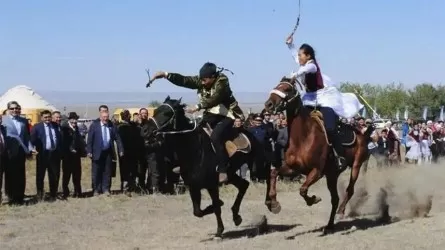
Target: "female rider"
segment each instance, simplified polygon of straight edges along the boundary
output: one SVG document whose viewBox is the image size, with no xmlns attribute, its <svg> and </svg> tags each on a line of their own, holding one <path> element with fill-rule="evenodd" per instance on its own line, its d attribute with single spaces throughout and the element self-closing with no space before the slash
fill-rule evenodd
<svg viewBox="0 0 445 250">
<path fill-rule="evenodd" d="M 338 156 L 338 164 L 341 169 L 346 167 L 346 162 L 344 158 L 344 150 L 338 133 L 337 124 L 339 117 L 350 118 L 356 114 L 364 107 L 353 93 L 343 93 L 339 92 L 334 83 L 326 76 L 322 74 L 316 59 L 314 50 L 309 44 L 302 44 L 298 51 L 293 44 L 293 36 L 288 36 L 286 43 L 291 51 L 294 58 L 299 67 L 297 71 L 292 74 L 292 77 L 305 86 L 305 93 L 302 93 L 302 97 L 303 105 L 313 107 L 317 107 L 323 115 L 324 123 L 329 140 L 332 144 Z"/>
</svg>

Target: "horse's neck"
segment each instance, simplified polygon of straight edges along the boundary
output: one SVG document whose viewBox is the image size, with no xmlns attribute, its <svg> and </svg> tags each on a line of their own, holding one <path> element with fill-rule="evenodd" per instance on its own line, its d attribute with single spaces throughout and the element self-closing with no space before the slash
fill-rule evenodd
<svg viewBox="0 0 445 250">
<path fill-rule="evenodd" d="M 178 135 L 174 143 L 174 147 L 178 157 L 178 160 L 183 163 L 189 165 L 194 165 L 190 167 L 193 167 L 200 164 L 195 163 L 202 158 L 202 155 L 206 149 L 206 146 L 204 142 L 205 138 L 203 137 L 205 136 L 209 137 L 205 133 L 203 129 L 197 127 L 196 131 Z"/>
<path fill-rule="evenodd" d="M 312 124 L 312 120 L 310 117 L 310 111 L 305 107 L 303 106 L 302 105 L 296 114 L 295 109 L 290 109 L 289 107 L 286 111 L 286 115 L 288 120 L 288 129 L 289 139 L 291 140 L 293 139 L 297 141 L 295 142 L 300 142 L 306 138 L 310 133 L 309 132 L 310 126 L 308 126 L 308 124 Z"/>
</svg>

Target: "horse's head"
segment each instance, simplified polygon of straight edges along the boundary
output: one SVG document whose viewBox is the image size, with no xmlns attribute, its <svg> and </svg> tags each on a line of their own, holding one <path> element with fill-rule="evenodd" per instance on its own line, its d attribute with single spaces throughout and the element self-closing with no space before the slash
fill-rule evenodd
<svg viewBox="0 0 445 250">
<path fill-rule="evenodd" d="M 300 98 L 300 94 L 296 88 L 296 78 L 291 78 L 283 77 L 279 83 L 270 93 L 269 99 L 265 103 L 265 107 L 266 111 L 271 112 L 280 112 L 286 109 L 289 102 L 290 102 L 297 98 Z"/>
<path fill-rule="evenodd" d="M 171 99 L 170 96 L 167 96 L 163 103 L 159 107 L 154 110 L 154 113 L 152 118 L 155 122 L 157 127 L 157 132 L 162 132 L 180 129 L 177 124 L 180 124 L 187 120 L 184 109 L 186 105 L 181 103 L 181 99 Z"/>
</svg>

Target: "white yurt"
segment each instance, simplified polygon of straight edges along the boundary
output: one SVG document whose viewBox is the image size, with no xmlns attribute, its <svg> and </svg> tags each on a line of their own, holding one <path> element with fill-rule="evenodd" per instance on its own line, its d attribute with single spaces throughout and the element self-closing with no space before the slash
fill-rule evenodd
<svg viewBox="0 0 445 250">
<path fill-rule="evenodd" d="M 0 98 L 0 109 L 2 113 L 7 109 L 7 102 L 14 101 L 18 102 L 22 109 L 22 116 L 27 118 L 31 120 L 31 124 L 39 123 L 40 117 L 40 112 L 44 110 L 48 110 L 53 111 L 57 110 L 55 107 L 45 100 L 31 88 L 27 86 L 23 85 L 19 85 L 10 89 L 3 94 Z"/>
</svg>

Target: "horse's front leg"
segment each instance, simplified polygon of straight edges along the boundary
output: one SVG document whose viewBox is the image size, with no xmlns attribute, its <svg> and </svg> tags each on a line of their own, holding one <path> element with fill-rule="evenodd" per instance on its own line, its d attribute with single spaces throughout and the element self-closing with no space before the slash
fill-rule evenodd
<svg viewBox="0 0 445 250">
<path fill-rule="evenodd" d="M 193 212 L 194 216 L 201 218 L 202 217 L 209 214 L 213 213 L 213 206 L 208 206 L 205 210 L 201 210 L 201 192 L 199 188 L 196 188 L 192 186 L 190 186 L 189 191 L 192 202 L 193 208 Z"/>
<path fill-rule="evenodd" d="M 246 192 L 249 186 L 249 182 L 239 176 L 235 174 L 229 177 L 229 183 L 233 184 L 238 190 L 238 193 L 235 200 L 233 205 L 231 208 L 233 217 L 233 221 L 236 226 L 239 226 L 242 222 L 242 218 L 239 214 L 241 203 Z"/>
<path fill-rule="evenodd" d="M 325 234 L 333 233 L 334 231 L 335 213 L 337 209 L 339 202 L 339 197 L 337 187 L 338 178 L 338 174 L 334 171 L 329 171 L 331 172 L 326 173 L 327 186 L 331 196 L 331 210 L 329 219 L 328 223 L 324 229 L 323 232 Z"/>
<path fill-rule="evenodd" d="M 304 199 L 309 207 L 320 202 L 321 198 L 314 195 L 312 196 L 308 196 L 308 191 L 309 187 L 318 181 L 322 176 L 321 170 L 317 168 L 313 168 L 309 173 L 305 181 L 301 187 L 300 188 L 300 194 Z"/>
<path fill-rule="evenodd" d="M 221 239 L 224 231 L 224 227 L 221 216 L 221 209 L 219 195 L 219 189 L 217 185 L 216 187 L 207 189 L 212 201 L 213 210 L 217 220 L 217 229 L 215 234 L 214 239 L 217 240 Z"/>
<path fill-rule="evenodd" d="M 266 195 L 266 201 L 265 203 L 271 213 L 278 214 L 281 210 L 281 206 L 276 197 L 277 197 L 276 185 L 277 181 L 278 171 L 277 169 L 273 167 L 270 171 L 270 175 L 267 185 L 268 183 L 268 192 Z"/>
</svg>

